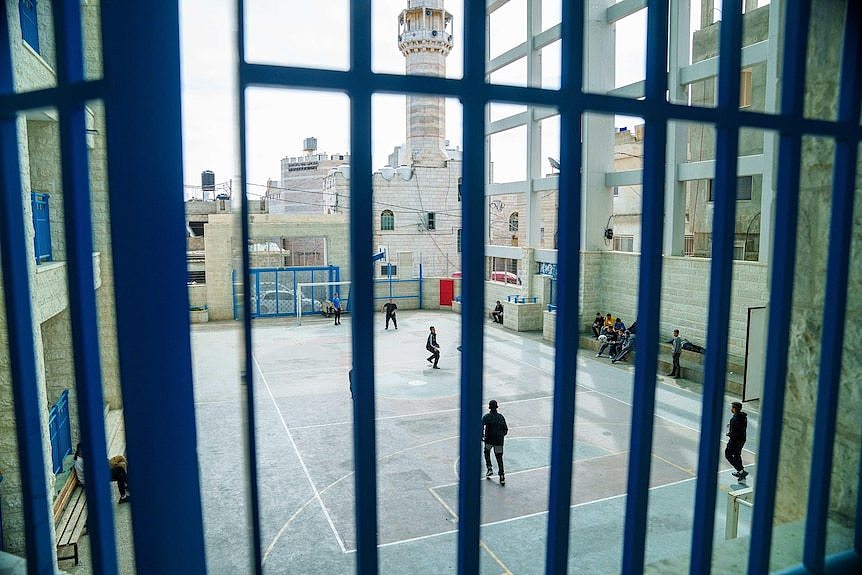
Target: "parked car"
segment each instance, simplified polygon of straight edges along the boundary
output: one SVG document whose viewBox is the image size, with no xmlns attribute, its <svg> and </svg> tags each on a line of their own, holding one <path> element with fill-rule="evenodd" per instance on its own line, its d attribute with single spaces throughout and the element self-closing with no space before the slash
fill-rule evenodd
<svg viewBox="0 0 862 575">
<path fill-rule="evenodd" d="M 504 282 L 502 283 L 521 285 L 521 279 L 515 274 L 511 272 L 503 271 L 493 271 L 490 276 L 491 281 Z"/>
</svg>

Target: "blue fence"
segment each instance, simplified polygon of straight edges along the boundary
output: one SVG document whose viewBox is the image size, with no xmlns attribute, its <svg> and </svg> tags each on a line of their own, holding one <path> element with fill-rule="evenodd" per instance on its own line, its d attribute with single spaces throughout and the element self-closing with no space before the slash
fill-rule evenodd
<svg viewBox="0 0 862 575">
<path fill-rule="evenodd" d="M 408 279 L 394 279 L 391 272 L 392 268 L 392 264 L 387 264 L 387 277 L 374 279 L 375 293 L 375 301 L 379 300 L 398 299 L 418 299 L 418 308 L 422 309 L 422 282 L 423 278 L 422 265 L 419 266 L 419 277 Z M 415 284 L 415 293 L 408 287 Z M 381 295 L 381 288 L 388 293 Z M 402 286 L 408 286 L 406 294 Z"/>
<path fill-rule="evenodd" d="M 304 286 L 300 294 L 298 284 L 322 282 L 340 282 L 340 271 L 338 266 L 259 268 L 249 270 L 250 309 L 252 317 L 296 316 L 300 307 L 304 316 L 325 310 L 326 300 L 331 300 L 335 292 L 341 293 L 341 286 Z M 241 317 L 241 305 L 240 292 L 234 288 L 234 319 Z M 343 312 L 349 312 L 350 297 L 341 297 Z M 233 274 L 234 287 L 236 274 Z"/>
<path fill-rule="evenodd" d="M 72 449 L 71 440 L 71 431 L 68 398 L 68 390 L 64 390 L 57 402 L 50 410 L 49 415 L 49 426 L 52 457 L 52 469 L 55 474 L 63 472 L 63 462 L 66 456 L 71 453 Z"/>
<path fill-rule="evenodd" d="M 32 216 L 35 235 L 34 236 L 35 258 L 37 264 L 52 260 L 52 247 L 50 221 L 49 200 L 49 194 L 45 193 L 31 192 L 31 198 Z"/>
</svg>

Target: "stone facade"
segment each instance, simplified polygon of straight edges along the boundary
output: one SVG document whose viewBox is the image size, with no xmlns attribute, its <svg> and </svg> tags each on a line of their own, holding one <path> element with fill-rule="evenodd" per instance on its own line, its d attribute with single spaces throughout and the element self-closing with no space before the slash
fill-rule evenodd
<svg viewBox="0 0 862 575">
<path fill-rule="evenodd" d="M 37 378 L 36 384 L 40 404 L 50 407 L 64 390 L 68 388 L 73 443 L 78 437 L 77 409 L 66 278 L 65 222 L 60 164 L 59 127 L 54 111 L 23 113 L 17 120 L 24 220 L 28 232 L 27 251 Z M 98 315 L 104 400 L 114 409 L 121 406 L 117 358 L 113 284 L 104 142 L 105 126 L 101 103 L 91 103 L 86 111 L 90 173 L 94 255 L 94 285 Z M 7 354 L 0 355 L 0 465 L 4 478 L 0 488 L 3 520 L 4 548 L 13 553 L 24 553 L 23 512 L 12 385 Z M 21 93 L 56 85 L 54 66 L 54 39 L 50 1 L 37 3 L 38 27 L 38 52 L 23 40 L 17 1 L 4 0 L 10 31 L 15 88 Z M 52 261 L 36 265 L 32 237 L 34 233 L 30 191 L 49 193 Z M 97 78 L 101 73 L 100 37 L 98 30 L 99 2 L 85 0 L 82 4 L 86 72 L 88 78 Z M 51 451 L 47 408 L 41 412 L 42 442 L 48 493 L 52 492 L 54 481 L 51 465 Z M 0 348 L 8 348 L 5 306 L 0 309 Z"/>
<path fill-rule="evenodd" d="M 205 229 L 206 303 L 210 320 L 226 320 L 234 318 L 234 272 L 240 269 L 240 254 L 234 219 L 231 215 L 211 215 Z M 256 214 L 251 217 L 250 233 L 252 238 L 263 238 L 282 237 L 286 238 L 325 237 L 325 265 L 339 266 L 341 281 L 350 281 L 348 226 L 345 217 L 334 215 L 282 215 Z"/>
</svg>

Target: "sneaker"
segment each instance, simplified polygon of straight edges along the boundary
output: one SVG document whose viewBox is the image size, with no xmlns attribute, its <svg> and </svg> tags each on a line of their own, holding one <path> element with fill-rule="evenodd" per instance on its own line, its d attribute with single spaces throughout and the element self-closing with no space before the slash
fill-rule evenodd
<svg viewBox="0 0 862 575">
<path fill-rule="evenodd" d="M 436 365 L 435 366 L 434 364 L 433 369 L 441 369 Z"/>
<path fill-rule="evenodd" d="M 505 485 L 505 477 L 502 475 L 500 475 L 500 485 Z"/>
<path fill-rule="evenodd" d="M 488 467 L 486 473 L 486 478 L 491 478 L 489 477 L 493 476 L 493 469 L 490 467 Z"/>
<path fill-rule="evenodd" d="M 732 476 L 737 477 L 739 477 L 741 472 L 735 471 L 733 473 L 732 471 Z"/>
<path fill-rule="evenodd" d="M 596 356 L 597 357 L 602 357 L 602 354 L 601 353 L 597 353 Z"/>
<path fill-rule="evenodd" d="M 736 476 L 741 480 L 743 480 L 749 475 L 747 471 L 743 470 Z"/>
<path fill-rule="evenodd" d="M 124 495 L 126 496 L 122 496 L 118 501 L 119 504 L 127 503 L 131 500 L 130 499 L 129 495 Z"/>
</svg>

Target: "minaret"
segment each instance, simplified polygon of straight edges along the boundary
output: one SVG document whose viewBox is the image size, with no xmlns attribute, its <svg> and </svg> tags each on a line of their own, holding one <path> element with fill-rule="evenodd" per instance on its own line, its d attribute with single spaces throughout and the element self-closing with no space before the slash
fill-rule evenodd
<svg viewBox="0 0 862 575">
<path fill-rule="evenodd" d="M 444 0 L 408 0 L 408 8 L 399 15 L 399 48 L 406 59 L 406 74 L 445 77 L 445 60 L 453 46 L 452 17 L 444 8 Z M 444 166 L 448 157 L 445 150 L 445 98 L 413 95 L 407 95 L 407 120 L 406 159 L 408 164 L 415 166 Z"/>
</svg>

